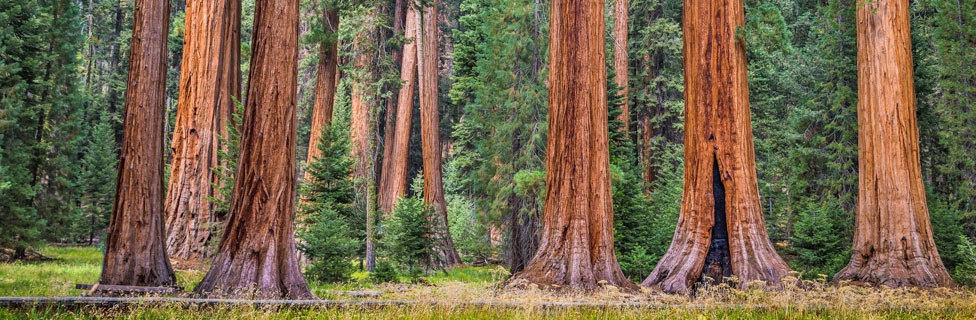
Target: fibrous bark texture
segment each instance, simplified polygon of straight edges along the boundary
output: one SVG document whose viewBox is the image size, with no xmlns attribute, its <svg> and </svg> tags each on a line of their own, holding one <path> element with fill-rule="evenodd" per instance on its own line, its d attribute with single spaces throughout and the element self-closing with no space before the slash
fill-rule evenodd
<svg viewBox="0 0 976 320">
<path fill-rule="evenodd" d="M 201 293 L 240 294 L 242 290 L 255 290 L 262 297 L 308 298 L 312 296 L 301 273 L 294 241 L 295 195 L 295 120 L 297 84 L 298 0 L 265 0 L 256 2 L 252 60 L 242 127 L 239 162 L 227 225 L 211 268 L 195 290 Z"/>
<path fill-rule="evenodd" d="M 613 37 L 614 41 L 614 63 L 615 79 L 623 99 L 623 103 L 621 107 L 622 114 L 618 117 L 624 125 L 622 130 L 625 132 L 629 130 L 630 119 L 628 93 L 628 55 L 627 51 L 628 45 L 628 0 L 616 0 L 615 4 Z"/>
<path fill-rule="evenodd" d="M 646 286 L 657 286 L 667 292 L 680 293 L 686 292 L 700 279 L 710 247 L 713 247 L 713 228 L 716 223 L 716 203 L 724 201 L 732 274 L 740 280 L 741 287 L 759 279 L 776 287 L 790 270 L 774 249 L 767 235 L 761 208 L 756 175 L 746 73 L 746 61 L 744 44 L 736 40 L 736 29 L 744 24 L 743 0 L 726 0 L 704 1 L 685 0 L 683 13 L 685 96 L 685 154 L 684 191 L 679 221 L 670 247 L 653 271 L 642 284 Z M 718 189 L 719 185 L 724 193 L 724 199 L 715 199 Z"/>
<path fill-rule="evenodd" d="M 422 10 L 422 25 L 419 29 L 417 39 L 421 42 L 418 51 L 419 94 L 423 157 L 424 189 L 424 199 L 427 204 L 433 207 L 433 224 L 438 242 L 434 249 L 439 256 L 439 263 L 445 266 L 452 266 L 461 264 L 461 260 L 454 246 L 450 233 L 442 178 L 441 147 L 439 130 L 440 126 L 438 102 L 438 38 L 439 34 L 437 9 L 438 0 L 426 1 Z"/>
<path fill-rule="evenodd" d="M 338 37 L 335 37 L 321 44 L 317 69 L 317 77 L 309 144 L 306 160 L 310 163 L 321 155 L 318 144 L 323 131 L 331 124 L 333 113 L 336 90 L 336 79 L 338 60 L 337 51 Z M 337 32 L 339 20 L 338 9 L 329 8 L 325 13 L 323 17 L 331 33 Z M 306 170 L 303 181 L 311 181 L 311 174 Z"/>
<path fill-rule="evenodd" d="M 415 39 L 403 45 L 403 55 L 400 76 L 403 85 L 399 90 L 398 95 L 394 131 L 386 133 L 392 136 L 390 151 L 384 158 L 379 195 L 379 208 L 381 212 L 391 213 L 397 200 L 406 193 L 408 182 L 408 163 L 410 132 L 412 120 L 413 105 L 417 71 L 417 46 L 419 39 Z M 416 37 L 418 26 L 418 12 L 414 1 L 407 1 L 406 10 L 405 34 L 409 37 Z"/>
<path fill-rule="evenodd" d="M 109 226 L 100 284 L 120 285 L 155 286 L 176 285 L 176 279 L 166 254 L 165 229 L 163 222 L 163 123 L 165 115 L 165 90 L 167 58 L 167 40 L 169 20 L 169 2 L 165 0 L 137 0 L 135 9 L 123 125 L 124 129 L 121 147 L 113 212 Z"/>
<path fill-rule="evenodd" d="M 952 281 L 940 258 L 933 239 L 920 166 L 919 139 L 916 119 L 908 0 L 877 0 L 858 7 L 857 13 L 858 61 L 859 185 L 857 214 L 852 257 L 849 265 L 835 276 L 835 280 L 850 280 L 897 287 L 904 286 L 936 287 L 953 285 Z"/>
<path fill-rule="evenodd" d="M 394 140 L 396 127 L 397 105 L 399 101 L 399 94 L 385 98 L 386 104 L 383 137 L 383 148 L 381 168 L 378 189 L 378 204 L 380 213 L 389 212 L 389 209 L 384 209 L 386 196 L 386 191 L 392 164 Z M 393 34 L 397 35 L 404 31 L 405 19 L 407 12 L 406 5 L 409 1 L 401 0 L 396 0 L 394 4 L 393 27 Z M 401 66 L 401 81 L 402 75 L 403 50 L 406 45 L 405 42 L 404 47 L 391 49 L 391 59 Z M 409 37 L 413 33 L 403 33 Z"/>
<path fill-rule="evenodd" d="M 551 5 L 549 120 L 548 125 L 546 189 L 547 194 L 542 224 L 543 228 L 539 248 L 526 268 L 513 276 L 511 283 L 515 284 L 522 280 L 548 287 L 587 290 L 597 289 L 601 284 L 621 287 L 633 291 L 637 287 L 625 277 L 618 265 L 613 246 L 613 213 L 609 169 L 605 39 L 604 0 L 556 0 Z"/>
<path fill-rule="evenodd" d="M 166 202 L 167 247 L 172 258 L 179 261 L 200 262 L 206 257 L 206 245 L 211 236 L 212 224 L 220 220 L 213 211 L 214 207 L 207 198 L 217 196 L 212 185 L 218 181 L 212 169 L 218 166 L 219 136 L 227 138 L 225 127 L 229 122 L 230 113 L 240 95 L 240 0 L 192 0 L 187 2 L 185 25 L 184 46 L 177 113 L 172 142 L 172 162 Z"/>
</svg>

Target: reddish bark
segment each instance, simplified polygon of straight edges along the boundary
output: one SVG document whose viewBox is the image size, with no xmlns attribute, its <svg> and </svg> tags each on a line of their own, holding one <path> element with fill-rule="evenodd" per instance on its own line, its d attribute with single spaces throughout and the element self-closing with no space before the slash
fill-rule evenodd
<svg viewBox="0 0 976 320">
<path fill-rule="evenodd" d="M 628 45 L 628 0 L 616 0 L 615 4 L 613 37 L 615 42 L 614 45 L 614 67 L 616 84 L 620 90 L 620 94 L 623 98 L 623 103 L 620 108 L 622 112 L 618 119 L 624 123 L 623 131 L 629 131 L 630 118 L 628 92 L 628 55 L 627 51 Z"/>
<path fill-rule="evenodd" d="M 388 212 L 383 209 L 384 195 L 384 191 L 387 187 L 385 181 L 389 180 L 388 175 L 389 175 L 388 168 L 390 168 L 393 155 L 394 136 L 397 110 L 398 95 L 386 98 L 386 104 L 383 137 L 383 148 L 378 200 L 381 212 Z M 394 21 L 394 35 L 399 34 L 404 31 L 405 18 L 407 9 L 405 0 L 396 0 L 395 4 L 393 17 Z M 402 66 L 403 55 L 401 49 L 394 48 L 391 52 L 391 59 Z"/>
<path fill-rule="evenodd" d="M 415 84 L 417 72 L 417 46 L 419 39 L 414 39 L 404 45 L 400 76 L 403 83 L 398 94 L 394 132 L 386 133 L 392 137 L 389 146 L 390 150 L 384 158 L 379 194 L 379 211 L 387 213 L 392 211 L 397 200 L 406 193 L 408 184 L 408 163 L 410 132 L 411 127 Z M 412 2 L 407 8 L 405 28 L 405 34 L 409 37 L 414 37 L 417 33 L 418 13 L 415 6 Z"/>
<path fill-rule="evenodd" d="M 195 290 L 200 293 L 241 294 L 240 290 L 254 289 L 261 297 L 286 297 L 294 299 L 313 297 L 300 271 L 294 239 L 295 197 L 295 125 L 298 49 L 298 0 L 267 0 L 256 2 L 253 55 L 242 127 L 239 162 L 227 225 L 211 268 Z"/>
<path fill-rule="evenodd" d="M 849 265 L 835 276 L 835 281 L 848 280 L 898 287 L 905 286 L 919 286 L 923 287 L 952 286 L 953 282 L 944 266 L 934 243 L 921 171 L 913 76 L 909 8 L 908 0 L 875 0 L 857 8 L 858 66 L 859 181 L 858 203 L 852 257 Z"/>
<path fill-rule="evenodd" d="M 685 147 L 684 193 L 679 221 L 670 247 L 643 285 L 659 287 L 667 292 L 687 292 L 700 280 L 703 272 L 718 269 L 718 275 L 726 276 L 724 269 L 741 280 L 740 287 L 759 279 L 776 287 L 790 270 L 774 249 L 767 235 L 761 208 L 756 175 L 746 73 L 745 46 L 736 39 L 736 29 L 744 24 L 743 0 L 685 1 L 684 7 Z M 721 230 L 721 222 L 727 223 L 725 230 Z M 728 239 L 719 238 L 715 233 L 722 235 Z"/>
<path fill-rule="evenodd" d="M 309 144 L 306 160 L 310 163 L 321 155 L 318 145 L 323 130 L 331 124 L 333 113 L 336 90 L 336 81 L 338 56 L 337 37 L 321 44 L 317 70 L 317 77 Z M 338 31 L 339 18 L 337 9 L 327 9 L 323 17 L 332 34 Z M 310 173 L 306 170 L 303 181 L 311 181 Z"/>
<path fill-rule="evenodd" d="M 433 0 L 425 3 L 421 14 L 422 24 L 418 31 L 417 39 L 421 42 L 418 48 L 418 79 L 422 140 L 424 176 L 424 201 L 434 208 L 434 216 L 430 218 L 434 223 L 435 233 L 440 243 L 435 247 L 441 264 L 448 266 L 458 265 L 462 263 L 453 243 L 450 233 L 442 180 L 441 146 L 439 130 L 440 126 L 438 102 L 438 43 L 439 29 L 437 23 L 437 12 L 438 0 Z"/>
<path fill-rule="evenodd" d="M 613 213 L 609 169 L 606 68 L 604 0 L 556 0 L 551 5 L 549 120 L 548 125 L 546 190 L 547 194 L 542 224 L 542 235 L 538 250 L 525 270 L 514 275 L 510 283 L 515 284 L 524 281 L 554 288 L 592 290 L 604 285 L 621 287 L 627 290 L 636 290 L 636 286 L 625 277 L 618 265 L 613 246 Z"/>
<path fill-rule="evenodd" d="M 240 50 L 240 0 L 192 0 L 187 2 L 183 60 L 181 66 L 180 91 L 172 145 L 173 155 L 166 201 L 167 247 L 172 258 L 180 261 L 201 262 L 206 256 L 206 245 L 211 236 L 212 225 L 221 219 L 213 211 L 214 207 L 207 198 L 217 196 L 212 184 L 219 182 L 212 169 L 218 166 L 217 152 L 220 147 L 219 136 L 227 138 L 226 128 L 236 101 L 240 96 L 240 74 L 239 70 Z"/>
<path fill-rule="evenodd" d="M 165 116 L 165 90 L 167 58 L 167 40 L 169 21 L 169 2 L 164 0 L 137 0 L 134 15 L 129 69 L 124 114 L 122 144 L 120 152 L 115 198 L 111 220 L 108 229 L 104 259 L 99 283 L 110 285 L 161 286 L 176 285 L 176 278 L 166 254 L 165 231 L 163 220 L 163 124 Z"/>
</svg>

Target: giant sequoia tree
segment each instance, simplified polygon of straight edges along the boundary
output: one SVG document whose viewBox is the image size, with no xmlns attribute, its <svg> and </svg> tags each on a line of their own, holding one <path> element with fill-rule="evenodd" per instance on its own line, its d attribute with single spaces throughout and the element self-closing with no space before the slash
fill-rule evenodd
<svg viewBox="0 0 976 320">
<path fill-rule="evenodd" d="M 326 9 L 322 17 L 327 38 L 320 43 L 319 59 L 317 65 L 317 76 L 310 134 L 307 157 L 308 164 L 314 162 L 321 154 L 318 143 L 323 131 L 331 124 L 333 113 L 337 82 L 338 48 L 338 38 L 337 34 L 339 21 L 338 9 L 331 7 Z M 306 170 L 303 181 L 311 181 L 311 173 Z"/>
<path fill-rule="evenodd" d="M 176 120 L 172 142 L 173 157 L 166 200 L 167 246 L 170 256 L 175 259 L 187 261 L 201 261 L 205 255 L 205 247 L 211 236 L 212 223 L 219 221 L 208 198 L 216 196 L 213 184 L 218 182 L 217 176 L 212 169 L 218 166 L 219 137 L 228 138 L 225 131 L 240 93 L 240 31 L 241 11 L 240 0 L 189 0 L 187 4 L 186 11 L 182 69 L 180 73 L 180 89 Z"/>
<path fill-rule="evenodd" d="M 387 136 L 392 136 L 389 147 L 391 151 L 384 156 L 379 195 L 379 208 L 381 212 L 388 213 L 392 211 L 397 200 L 407 192 L 409 147 L 417 69 L 417 47 L 419 39 L 414 39 L 403 45 L 400 78 L 403 83 L 398 93 L 395 122 L 393 126 L 393 132 L 387 132 Z M 419 14 L 414 1 L 407 1 L 405 21 L 405 36 L 414 38 L 417 34 Z"/>
<path fill-rule="evenodd" d="M 602 285 L 611 285 L 633 290 L 637 287 L 627 279 L 618 266 L 613 245 L 613 211 L 610 181 L 608 126 L 606 83 L 607 79 L 605 41 L 604 0 L 556 0 L 551 7 L 549 121 L 547 146 L 546 199 L 541 240 L 538 250 L 525 269 L 513 276 L 513 283 L 522 280 L 546 286 L 590 290 Z"/>
<path fill-rule="evenodd" d="M 619 118 L 624 124 L 622 129 L 625 133 L 629 131 L 630 116 L 628 96 L 628 0 L 615 0 L 613 39 L 614 57 L 613 64 L 616 82 L 621 91 L 620 93 L 624 100 L 621 105 L 622 112 Z"/>
<path fill-rule="evenodd" d="M 686 292 L 705 275 L 717 280 L 734 275 L 744 284 L 757 279 L 777 285 L 790 269 L 775 251 L 767 235 L 758 192 L 747 84 L 745 46 L 736 35 L 736 29 L 744 24 L 743 0 L 724 0 L 706 1 L 684 0 L 683 13 L 685 96 L 685 151 L 684 192 L 679 221 L 670 247 L 653 271 L 642 284 L 646 286 L 657 286 L 668 292 Z"/>
<path fill-rule="evenodd" d="M 112 217 L 109 226 L 100 284 L 159 286 L 176 284 L 176 279 L 166 254 L 165 229 L 163 222 L 163 125 L 165 114 L 165 88 L 168 26 L 169 22 L 169 0 L 137 0 L 135 9 L 132 42 L 130 52 L 129 79 L 126 94 L 123 124 L 124 128 Z"/>
<path fill-rule="evenodd" d="M 859 170 L 857 214 L 852 257 L 849 265 L 835 276 L 835 280 L 851 280 L 891 286 L 947 286 L 953 283 L 936 250 L 931 227 L 919 160 L 919 142 L 913 74 L 908 0 L 875 0 L 858 7 L 857 12 L 858 117 L 859 129 Z"/>
<path fill-rule="evenodd" d="M 417 49 L 418 54 L 419 92 L 422 139 L 424 176 L 424 199 L 427 204 L 433 207 L 433 224 L 438 243 L 435 247 L 441 263 L 448 266 L 456 265 L 461 263 L 461 259 L 454 246 L 449 230 L 449 225 L 443 186 L 442 173 L 440 133 L 440 123 L 438 103 L 438 39 L 439 35 L 437 7 L 438 1 L 434 0 L 427 3 L 422 9 L 422 25 L 417 31 L 417 38 L 421 44 Z"/>
<path fill-rule="evenodd" d="M 251 66 L 241 135 L 239 162 L 227 224 L 211 269 L 197 287 L 196 292 L 208 293 L 213 292 L 232 293 L 236 290 L 252 288 L 267 297 L 307 298 L 312 296 L 299 267 L 294 238 L 295 196 L 295 129 L 298 49 L 298 0 L 263 0 L 256 3 Z"/>
</svg>

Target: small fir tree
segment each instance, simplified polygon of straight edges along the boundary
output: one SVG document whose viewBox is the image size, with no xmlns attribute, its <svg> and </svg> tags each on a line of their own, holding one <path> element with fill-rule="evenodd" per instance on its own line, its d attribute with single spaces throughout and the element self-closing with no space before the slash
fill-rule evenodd
<svg viewBox="0 0 976 320">
<path fill-rule="evenodd" d="M 312 261 L 305 273 L 309 277 L 326 282 L 338 282 L 347 280 L 353 271 L 352 259 L 356 257 L 364 231 L 353 226 L 362 225 L 354 205 L 355 196 L 351 171 L 353 160 L 350 154 L 349 136 L 340 130 L 340 126 L 334 125 L 323 130 L 318 145 L 322 156 L 311 161 L 307 169 L 311 179 L 303 184 L 299 191 L 302 202 L 299 206 L 301 221 L 297 237 L 302 240 L 297 247 Z"/>
</svg>

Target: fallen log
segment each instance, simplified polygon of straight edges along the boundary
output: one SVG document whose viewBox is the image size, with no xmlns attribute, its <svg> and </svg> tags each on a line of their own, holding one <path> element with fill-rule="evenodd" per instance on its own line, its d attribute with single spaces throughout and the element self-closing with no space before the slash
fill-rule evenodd
<svg viewBox="0 0 976 320">
<path fill-rule="evenodd" d="M 86 284 L 76 284 L 75 289 L 88 290 L 88 294 L 90 295 L 101 292 L 117 294 L 143 294 L 147 293 L 160 294 L 174 294 L 179 292 L 183 292 L 183 289 L 178 287 L 155 287 L 133 286 L 120 285 Z"/>
<path fill-rule="evenodd" d="M 19 307 L 101 307 L 105 308 L 131 306 L 132 307 L 271 307 L 305 309 L 321 309 L 345 307 L 375 308 L 420 305 L 442 305 L 493 308 L 571 308 L 575 307 L 614 308 L 630 307 L 641 308 L 666 308 L 675 306 L 666 304 L 642 302 L 626 303 L 568 302 L 537 302 L 531 303 L 495 301 L 429 301 L 407 300 L 258 300 L 236 299 L 216 299 L 157 297 L 140 298 L 126 297 L 0 297 L 0 307 L 12 308 Z M 691 306 L 680 306 L 689 308 L 701 308 L 705 305 Z"/>
</svg>

